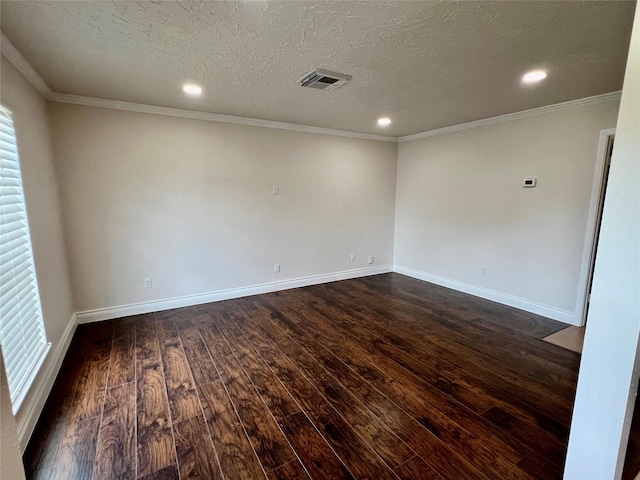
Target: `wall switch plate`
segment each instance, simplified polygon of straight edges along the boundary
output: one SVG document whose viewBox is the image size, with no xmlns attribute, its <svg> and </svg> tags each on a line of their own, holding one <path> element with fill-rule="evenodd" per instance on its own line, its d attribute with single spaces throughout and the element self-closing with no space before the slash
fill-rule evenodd
<svg viewBox="0 0 640 480">
<path fill-rule="evenodd" d="M 354 253 L 352 253 L 350 259 L 351 257 L 351 261 L 354 262 L 356 259 L 356 254 Z"/>
<path fill-rule="evenodd" d="M 280 271 L 280 264 L 274 264 L 274 271 L 275 273 L 279 273 Z"/>
<path fill-rule="evenodd" d="M 523 182 L 523 187 L 527 188 L 531 188 L 535 187 L 537 183 L 537 179 L 535 178 L 525 178 Z"/>
<path fill-rule="evenodd" d="M 369 256 L 368 259 L 368 264 L 373 264 L 374 262 L 374 256 Z"/>
<path fill-rule="evenodd" d="M 279 195 L 279 186 L 275 185 L 272 188 L 272 194 L 275 195 Z"/>
<path fill-rule="evenodd" d="M 145 289 L 148 289 L 153 288 L 153 283 L 152 278 L 145 278 L 144 283 Z"/>
</svg>

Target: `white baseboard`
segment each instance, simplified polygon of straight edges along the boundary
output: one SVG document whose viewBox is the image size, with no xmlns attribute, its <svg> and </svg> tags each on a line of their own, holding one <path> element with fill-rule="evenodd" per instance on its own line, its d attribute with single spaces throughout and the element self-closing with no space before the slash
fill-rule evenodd
<svg viewBox="0 0 640 480">
<path fill-rule="evenodd" d="M 34 391 L 28 395 L 20 409 L 18 418 L 20 419 L 17 425 L 19 443 L 23 453 L 36 425 L 45 403 L 52 388 L 70 344 L 72 338 L 78 324 L 76 314 L 74 314 L 71 318 L 62 335 L 59 341 L 49 353 L 50 359 L 45 363 L 46 367 L 38 376 L 39 380 L 35 387 Z"/>
<path fill-rule="evenodd" d="M 277 282 L 273 282 L 250 286 L 221 290 L 199 294 L 177 297 L 166 299 L 84 311 L 75 313 L 79 324 L 88 323 L 165 310 L 208 303 L 283 290 L 342 280 L 392 272 L 392 268 L 388 266 L 379 266 L 350 270 L 341 272 L 303 277 Z"/>
<path fill-rule="evenodd" d="M 496 302 L 553 319 L 567 324 L 579 326 L 580 322 L 576 320 L 575 313 L 535 302 L 527 299 L 461 282 L 448 278 L 440 276 L 398 265 L 394 265 L 393 271 L 405 275 L 418 279 Z"/>
</svg>

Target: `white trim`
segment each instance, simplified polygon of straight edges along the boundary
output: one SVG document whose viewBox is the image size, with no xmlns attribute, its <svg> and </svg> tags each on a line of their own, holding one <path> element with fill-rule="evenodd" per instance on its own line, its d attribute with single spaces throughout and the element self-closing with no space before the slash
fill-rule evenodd
<svg viewBox="0 0 640 480">
<path fill-rule="evenodd" d="M 615 100 L 619 101 L 621 97 L 621 91 L 608 93 L 584 98 L 541 107 L 479 120 L 471 122 L 450 126 L 424 132 L 398 137 L 398 142 L 405 142 L 459 131 L 526 118 L 570 109 L 578 107 L 602 103 Z"/>
<path fill-rule="evenodd" d="M 613 101 L 619 101 L 621 97 L 621 91 L 608 93 L 560 103 L 460 124 L 400 137 L 394 137 L 294 124 L 258 119 L 164 107 L 128 102 L 57 93 L 50 93 L 47 97 L 50 101 L 135 112 L 161 115 L 200 120 L 268 128 L 273 128 L 294 131 L 396 143 L 410 141 L 495 124 L 561 111 L 579 107 Z"/>
<path fill-rule="evenodd" d="M 48 342 L 43 345 L 35 363 L 31 369 L 30 373 L 26 378 L 25 385 L 12 401 L 12 407 L 14 415 L 15 416 L 22 406 L 24 401 L 28 396 L 30 389 L 42 366 L 46 360 L 51 349 L 51 343 Z"/>
<path fill-rule="evenodd" d="M 47 97 L 50 101 L 135 112 L 168 116 L 191 119 L 258 127 L 280 129 L 300 132 L 344 137 L 387 142 L 397 143 L 397 138 L 393 137 L 319 127 L 279 122 L 275 121 L 204 112 L 157 106 L 128 102 L 57 93 L 53 93 Z"/>
<path fill-rule="evenodd" d="M 52 94 L 52 90 L 50 88 L 42 78 L 15 47 L 6 36 L 3 32 L 0 32 L 0 51 L 5 57 L 38 91 L 42 95 L 47 98 Z"/>
<path fill-rule="evenodd" d="M 388 266 L 380 266 L 357 269 L 340 272 L 305 277 L 244 287 L 235 288 L 152 301 L 84 311 L 75 313 L 79 324 L 88 323 L 165 310 L 214 302 L 236 298 L 324 283 L 391 272 L 392 268 Z"/>
<path fill-rule="evenodd" d="M 28 395 L 19 415 L 20 421 L 17 426 L 19 442 L 23 453 L 36 425 L 45 403 L 56 379 L 78 323 L 75 313 L 71 318 L 60 339 L 56 346 L 52 350 L 52 354 L 48 360 L 46 369 L 40 373 L 36 379 L 40 379 L 37 384 L 37 388 L 33 392 Z"/>
<path fill-rule="evenodd" d="M 327 274 L 316 275 L 281 281 L 276 283 L 276 290 L 285 290 L 326 283 L 375 275 L 387 273 L 391 273 L 393 270 L 391 266 L 380 266 L 376 267 L 368 267 Z"/>
<path fill-rule="evenodd" d="M 575 312 L 576 323 L 579 327 L 584 325 L 584 315 L 586 307 L 589 284 L 589 273 L 591 265 L 592 250 L 594 245 L 597 215 L 601 193 L 601 189 L 603 178 L 605 161 L 607 154 L 606 150 L 608 142 L 608 137 L 615 134 L 616 128 L 601 130 L 600 133 L 595 163 L 586 229 L 577 294 Z"/>
<path fill-rule="evenodd" d="M 565 323 L 577 326 L 574 313 L 569 311 L 536 302 L 523 298 L 457 281 L 452 279 L 397 265 L 394 265 L 393 271 L 414 278 L 469 294 L 543 316 Z"/>
<path fill-rule="evenodd" d="M 0 45 L 2 53 L 27 79 L 44 97 L 50 101 L 88 106 L 200 120 L 293 131 L 395 143 L 410 141 L 513 120 L 535 116 L 608 101 L 620 100 L 622 92 L 618 91 L 584 98 L 479 120 L 399 137 L 394 137 L 288 123 L 259 119 L 157 106 L 53 92 L 42 78 L 2 32 Z"/>
<path fill-rule="evenodd" d="M 278 129 L 300 132 L 369 140 L 397 143 L 397 137 L 370 134 L 334 129 L 243 117 L 165 107 L 67 94 L 53 92 L 42 78 L 8 39 L 4 33 L 0 31 L 1 35 L 0 47 L 2 53 L 48 101 L 135 112 L 168 116 L 191 119 Z"/>
</svg>

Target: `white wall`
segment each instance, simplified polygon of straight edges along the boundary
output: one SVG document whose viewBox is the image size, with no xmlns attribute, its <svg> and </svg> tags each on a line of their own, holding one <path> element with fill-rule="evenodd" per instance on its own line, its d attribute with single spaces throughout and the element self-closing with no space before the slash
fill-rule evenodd
<svg viewBox="0 0 640 480">
<path fill-rule="evenodd" d="M 573 321 L 585 236 L 590 196 L 600 130 L 615 127 L 619 101 L 611 100 L 401 143 L 399 147 L 394 260 L 400 271 L 565 321 Z M 522 188 L 524 177 L 536 177 L 539 184 L 534 188 Z M 488 267 L 487 276 L 481 276 L 483 266 Z"/>
<path fill-rule="evenodd" d="M 640 329 L 640 9 L 636 9 L 634 25 L 623 90 L 595 267 L 593 287 L 572 423 L 564 478 L 568 480 L 617 479 L 621 477 L 623 464 L 638 386 L 640 360 L 638 356 Z"/>
<path fill-rule="evenodd" d="M 152 301 L 369 267 L 366 257 L 375 256 L 374 266 L 392 266 L 397 144 L 391 143 L 219 123 L 91 107 L 54 103 L 50 107 L 55 153 L 64 210 L 72 282 L 79 311 Z M 153 289 L 144 289 L 144 278 L 153 278 Z M 272 185 L 279 185 L 280 195 L 272 195 Z M 281 273 L 273 273 L 275 263 L 281 264 Z M 350 253 L 357 253 L 356 262 L 350 262 Z"/>
<path fill-rule="evenodd" d="M 72 320 L 74 309 L 66 256 L 57 183 L 47 116 L 47 105 L 45 100 L 19 72 L 2 55 L 1 60 L 1 91 L 0 102 L 12 111 L 16 133 L 36 271 L 47 338 L 52 343 L 52 347 L 41 370 L 16 416 L 20 441 L 24 448 L 33 428 L 57 372 L 75 324 Z M 12 408 L 3 403 L 1 409 Z"/>
</svg>

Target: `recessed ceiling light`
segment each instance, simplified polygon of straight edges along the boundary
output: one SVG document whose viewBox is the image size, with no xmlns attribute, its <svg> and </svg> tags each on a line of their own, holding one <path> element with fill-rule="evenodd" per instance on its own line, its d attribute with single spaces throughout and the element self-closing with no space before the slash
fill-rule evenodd
<svg viewBox="0 0 640 480">
<path fill-rule="evenodd" d="M 547 77 L 547 72 L 543 70 L 534 70 L 526 73 L 522 78 L 522 82 L 527 84 L 531 84 L 539 82 Z"/>
<path fill-rule="evenodd" d="M 202 89 L 203 88 L 198 85 L 194 84 L 187 84 L 183 85 L 183 91 L 188 94 L 191 95 L 196 96 L 201 94 L 202 93 Z"/>
<path fill-rule="evenodd" d="M 391 119 L 387 117 L 380 117 L 377 122 L 379 126 L 384 127 L 385 127 L 391 124 Z"/>
</svg>

